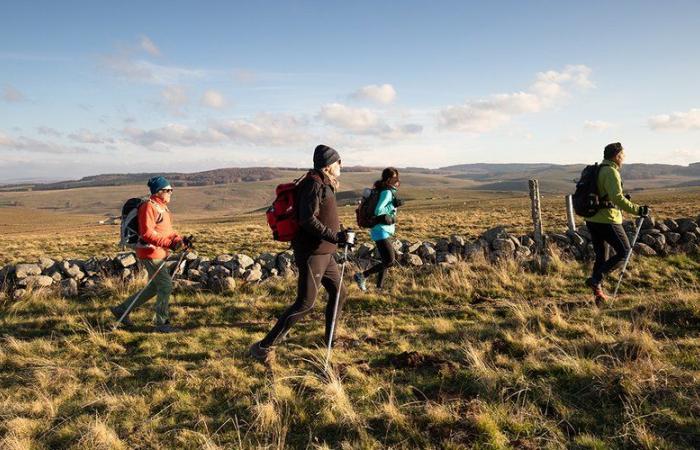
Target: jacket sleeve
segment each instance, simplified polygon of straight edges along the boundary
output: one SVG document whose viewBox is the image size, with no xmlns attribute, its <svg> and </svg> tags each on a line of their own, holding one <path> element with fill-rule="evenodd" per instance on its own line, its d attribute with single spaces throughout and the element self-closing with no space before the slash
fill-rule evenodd
<svg viewBox="0 0 700 450">
<path fill-rule="evenodd" d="M 156 247 L 167 248 L 171 245 L 174 239 L 174 235 L 166 236 L 159 233 L 155 230 L 156 223 L 159 213 L 149 202 L 145 202 L 139 209 L 138 217 L 140 234 L 143 241 Z"/>
<path fill-rule="evenodd" d="M 603 172 L 603 184 L 608 200 L 621 210 L 631 214 L 639 215 L 640 206 L 632 202 L 625 198 L 621 183 L 621 179 L 618 171 L 612 168 L 606 167 L 601 168 Z"/>
<path fill-rule="evenodd" d="M 381 192 L 374 212 L 376 216 L 387 214 L 391 214 L 392 212 L 388 206 L 392 204 L 393 198 L 393 193 L 388 189 Z"/>
<path fill-rule="evenodd" d="M 324 240 L 333 243 L 337 243 L 336 234 L 319 220 L 317 216 L 319 212 L 322 195 L 324 186 L 316 182 L 309 182 L 300 189 L 299 206 L 298 214 L 300 227 L 310 234 Z"/>
</svg>

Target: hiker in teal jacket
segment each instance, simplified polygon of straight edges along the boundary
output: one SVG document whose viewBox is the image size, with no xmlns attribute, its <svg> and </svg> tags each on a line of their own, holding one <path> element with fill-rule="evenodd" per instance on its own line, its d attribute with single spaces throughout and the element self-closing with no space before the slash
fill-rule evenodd
<svg viewBox="0 0 700 450">
<path fill-rule="evenodd" d="M 624 194 L 620 172 L 624 158 L 624 149 L 620 143 L 613 143 L 606 146 L 604 152 L 604 159 L 599 170 L 597 182 L 598 195 L 604 206 L 593 216 L 586 219 L 586 225 L 591 235 L 595 254 L 595 260 L 591 277 L 586 280 L 586 284 L 592 288 L 597 303 L 604 302 L 607 298 L 602 288 L 602 280 L 606 274 L 616 269 L 621 265 L 630 249 L 630 244 L 626 233 L 622 225 L 622 211 L 639 216 L 647 216 L 649 212 L 649 206 L 640 206 L 634 203 Z M 608 259 L 606 242 L 614 249 L 615 255 Z"/>
<path fill-rule="evenodd" d="M 358 272 L 354 275 L 354 279 L 362 291 L 367 291 L 366 278 L 373 274 L 378 274 L 376 287 L 381 290 L 388 269 L 395 264 L 395 252 L 391 238 L 395 234 L 396 210 L 402 203 L 395 193 L 400 185 L 399 171 L 391 166 L 383 170 L 381 179 L 376 181 L 374 187 L 380 193 L 374 213 L 377 222 L 371 230 L 370 237 L 374 241 L 381 258 L 381 262 L 362 272 Z"/>
</svg>

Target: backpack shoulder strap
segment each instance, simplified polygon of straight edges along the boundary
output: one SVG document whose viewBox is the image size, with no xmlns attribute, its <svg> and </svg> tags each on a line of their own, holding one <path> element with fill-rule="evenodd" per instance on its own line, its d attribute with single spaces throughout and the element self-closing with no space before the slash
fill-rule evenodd
<svg viewBox="0 0 700 450">
<path fill-rule="evenodd" d="M 168 206 L 163 206 L 161 205 L 149 198 L 147 201 L 154 207 L 158 213 L 158 217 L 155 223 L 159 223 L 163 221 L 164 214 L 170 210 L 166 207 Z"/>
</svg>

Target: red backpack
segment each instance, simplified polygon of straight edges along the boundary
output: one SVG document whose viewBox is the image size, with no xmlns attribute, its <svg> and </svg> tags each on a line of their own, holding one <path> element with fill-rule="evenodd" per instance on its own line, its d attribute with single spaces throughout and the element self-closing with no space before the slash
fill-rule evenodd
<svg viewBox="0 0 700 450">
<path fill-rule="evenodd" d="M 268 224 L 272 231 L 274 240 L 285 242 L 291 241 L 296 235 L 299 229 L 297 210 L 297 199 L 296 190 L 300 183 L 307 177 L 319 178 L 316 174 L 308 173 L 290 183 L 281 184 L 277 186 L 275 191 L 276 197 L 272 204 L 267 210 L 266 214 Z"/>
</svg>

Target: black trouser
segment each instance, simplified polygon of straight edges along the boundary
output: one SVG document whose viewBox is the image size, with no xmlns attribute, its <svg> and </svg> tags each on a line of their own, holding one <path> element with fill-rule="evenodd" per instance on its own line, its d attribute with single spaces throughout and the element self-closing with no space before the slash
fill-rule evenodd
<svg viewBox="0 0 700 450">
<path fill-rule="evenodd" d="M 383 284 L 387 271 L 391 267 L 395 264 L 395 251 L 390 238 L 380 240 L 375 242 L 381 258 L 381 262 L 364 271 L 362 276 L 367 277 L 375 273 L 378 273 L 377 282 L 377 287 L 381 288 Z"/>
<path fill-rule="evenodd" d="M 269 347 L 277 344 L 297 321 L 310 313 L 313 309 L 320 286 L 324 287 L 328 294 L 328 302 L 326 306 L 325 319 L 326 324 L 325 337 L 327 343 L 329 338 L 337 294 L 339 288 L 341 293 L 337 311 L 339 317 L 347 295 L 346 290 L 341 280 L 339 267 L 334 258 L 334 254 L 314 255 L 307 256 L 295 254 L 295 262 L 299 272 L 297 297 L 295 302 L 285 310 L 274 326 L 261 342 L 261 347 Z"/>
<path fill-rule="evenodd" d="M 606 224 L 586 222 L 587 227 L 592 237 L 592 241 L 595 253 L 595 260 L 591 277 L 595 283 L 600 283 L 605 275 L 611 271 L 617 269 L 624 261 L 630 248 L 630 244 L 626 232 L 621 224 Z M 615 250 L 615 255 L 608 259 L 608 250 L 605 243 L 608 243 Z"/>
</svg>

